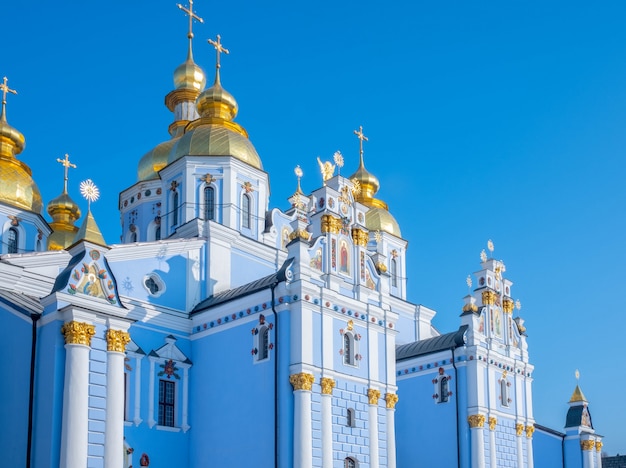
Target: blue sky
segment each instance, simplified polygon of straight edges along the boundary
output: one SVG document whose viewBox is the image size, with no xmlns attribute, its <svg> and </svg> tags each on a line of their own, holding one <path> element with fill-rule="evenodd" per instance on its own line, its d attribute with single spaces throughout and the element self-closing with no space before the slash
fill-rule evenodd
<svg viewBox="0 0 626 468">
<path fill-rule="evenodd" d="M 534 403 L 536 422 L 562 430 L 577 367 L 597 431 L 605 436 L 605 451 L 626 453 L 625 416 L 626 359 L 621 351 L 625 255 L 626 45 L 626 2 L 538 1 L 422 1 L 212 2 L 196 0 L 195 7 L 206 23 L 196 26 L 195 59 L 213 80 L 214 52 L 205 42 L 219 33 L 231 54 L 223 59 L 222 83 L 237 99 L 241 110 L 236 120 L 247 129 L 271 178 L 271 206 L 285 208 L 296 183 L 292 170 L 297 163 L 304 169 L 303 188 L 309 191 L 322 184 L 315 158 L 329 159 L 340 149 L 347 162 L 341 174 L 350 175 L 358 164 L 358 141 L 352 132 L 361 124 L 370 141 L 365 144 L 366 167 L 381 179 L 379 197 L 387 202 L 409 244 L 409 299 L 438 310 L 434 323 L 443 333 L 458 328 L 466 276 L 479 268 L 479 253 L 493 238 L 496 257 L 504 260 L 528 330 L 531 361 L 535 364 Z M 46 203 L 62 191 L 63 168 L 55 161 L 67 152 L 78 167 L 70 173 L 70 194 L 87 210 L 78 193 L 78 182 L 91 177 L 103 195 L 92 209 L 108 243 L 119 242 L 118 193 L 135 182 L 137 162 L 144 153 L 168 137 L 167 128 L 172 119 L 162 100 L 173 87 L 172 70 L 185 59 L 187 20 L 171 1 L 46 2 L 37 0 L 3 4 L 0 72 L 20 94 L 9 97 L 8 121 L 26 135 L 27 145 L 21 159 L 31 166 Z"/>
</svg>

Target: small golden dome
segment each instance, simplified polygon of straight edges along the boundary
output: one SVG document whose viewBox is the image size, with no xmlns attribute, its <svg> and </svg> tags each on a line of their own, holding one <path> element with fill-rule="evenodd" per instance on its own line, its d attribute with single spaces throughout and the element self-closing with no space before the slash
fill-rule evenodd
<svg viewBox="0 0 626 468">
<path fill-rule="evenodd" d="M 52 217 L 54 222 L 60 222 L 73 223 L 80 218 L 81 211 L 78 206 L 65 191 L 63 193 L 49 202 L 47 206 L 47 212 Z"/>
<path fill-rule="evenodd" d="M 180 138 L 174 138 L 161 143 L 144 155 L 140 160 L 138 167 L 138 181 L 144 181 L 156 179 L 158 178 L 158 172 L 167 165 L 172 149 Z"/>
<path fill-rule="evenodd" d="M 234 119 L 238 111 L 238 104 L 233 96 L 221 86 L 218 78 L 213 86 L 204 91 L 199 97 L 196 104 L 199 113 L 201 117 L 215 117 L 230 121 Z"/>
<path fill-rule="evenodd" d="M 43 205 L 40 192 L 32 177 L 32 172 L 28 165 L 16 159 L 16 155 L 20 153 L 25 147 L 25 138 L 20 132 L 7 123 L 3 104 L 3 110 L 0 122 L 0 201 L 16 207 L 37 213 L 41 213 Z"/>
<path fill-rule="evenodd" d="M 350 178 L 352 180 L 356 180 L 359 182 L 361 190 L 359 197 L 365 199 L 372 198 L 379 191 L 380 185 L 378 178 L 365 169 L 362 158 L 361 163 L 358 169 Z"/>
<path fill-rule="evenodd" d="M 174 73 L 174 85 L 176 89 L 189 89 L 196 90 L 199 92 L 203 90 L 206 84 L 206 77 L 203 70 L 197 65 L 196 65 L 191 56 L 191 49 L 186 61 L 177 67 Z"/>
<path fill-rule="evenodd" d="M 401 238 L 401 231 L 398 223 L 387 209 L 379 207 L 371 207 L 365 215 L 365 222 L 366 228 L 370 231 L 377 231 L 377 230 L 386 232 L 395 236 Z"/>
</svg>

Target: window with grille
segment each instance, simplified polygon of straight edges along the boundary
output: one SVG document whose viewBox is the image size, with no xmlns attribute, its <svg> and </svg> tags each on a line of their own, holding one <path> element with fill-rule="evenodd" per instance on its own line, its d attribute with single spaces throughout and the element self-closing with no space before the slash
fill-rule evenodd
<svg viewBox="0 0 626 468">
<path fill-rule="evenodd" d="M 213 187 L 206 187 L 204 190 L 204 216 L 205 220 L 215 220 L 215 191 Z"/>
<path fill-rule="evenodd" d="M 160 380 L 159 383 L 159 396 L 158 419 L 158 425 L 165 426 L 175 427 L 175 382 Z"/>
<path fill-rule="evenodd" d="M 18 244 L 19 234 L 16 228 L 11 228 L 8 230 L 7 237 L 7 245 L 8 249 L 7 252 L 10 253 L 18 253 Z"/>
<path fill-rule="evenodd" d="M 251 224 L 251 200 L 250 195 L 244 194 L 242 200 L 242 227 L 250 230 Z"/>
</svg>

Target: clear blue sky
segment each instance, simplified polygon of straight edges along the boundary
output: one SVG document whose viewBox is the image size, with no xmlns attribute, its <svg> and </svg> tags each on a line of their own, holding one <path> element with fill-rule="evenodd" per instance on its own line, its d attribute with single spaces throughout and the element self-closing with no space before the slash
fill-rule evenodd
<svg viewBox="0 0 626 468">
<path fill-rule="evenodd" d="M 321 185 L 315 157 L 329 160 L 335 150 L 342 150 L 347 163 L 341 174 L 350 175 L 358 164 L 358 141 L 351 132 L 361 124 L 370 141 L 365 144 L 366 167 L 382 181 L 379 196 L 388 203 L 409 242 L 409 300 L 437 309 L 435 324 L 443 333 L 458 328 L 466 276 L 479 268 L 479 254 L 490 237 L 495 242 L 495 256 L 504 260 L 528 329 L 531 360 L 535 364 L 534 403 L 536 422 L 562 430 L 577 367 L 597 431 L 605 436 L 605 451 L 626 453 L 625 417 L 626 358 L 623 352 L 625 236 L 626 68 L 626 1 L 422 1 L 212 2 L 196 0 L 195 7 L 206 23 L 196 26 L 195 58 L 213 80 L 214 52 L 205 41 L 219 33 L 231 54 L 223 59 L 222 83 L 240 102 L 239 121 L 248 131 L 272 180 L 271 206 L 284 208 L 296 185 L 292 167 L 302 165 L 305 191 Z M 135 182 L 137 162 L 146 151 L 168 138 L 167 127 L 172 118 L 162 99 L 173 88 L 172 72 L 185 58 L 187 21 L 172 1 L 125 1 L 55 2 L 35 1 L 6 3 L 2 8 L 0 73 L 20 95 L 9 97 L 8 121 L 26 135 L 27 147 L 21 158 L 31 166 L 46 203 L 62 190 L 62 167 L 54 161 L 67 152 L 79 167 L 70 174 L 71 195 L 87 209 L 78 193 L 78 182 L 91 177 L 103 193 L 92 209 L 108 243 L 119 242 L 118 193 Z"/>
</svg>

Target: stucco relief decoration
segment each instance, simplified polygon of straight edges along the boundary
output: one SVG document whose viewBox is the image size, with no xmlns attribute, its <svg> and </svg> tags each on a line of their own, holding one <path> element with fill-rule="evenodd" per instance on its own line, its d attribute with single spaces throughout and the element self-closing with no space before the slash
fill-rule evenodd
<svg viewBox="0 0 626 468">
<path fill-rule="evenodd" d="M 524 430 L 524 425 L 522 424 L 516 424 L 515 429 L 516 427 L 516 434 L 517 436 L 521 436 L 523 434 Z"/>
<path fill-rule="evenodd" d="M 595 441 L 591 440 L 582 440 L 580 443 L 582 450 L 587 451 L 593 450 L 595 446 Z"/>
<path fill-rule="evenodd" d="M 322 394 L 328 395 L 332 394 L 332 391 L 335 386 L 335 383 L 334 379 L 330 378 L 326 378 L 322 377 L 320 383 L 322 391 Z"/>
<path fill-rule="evenodd" d="M 485 416 L 480 414 L 477 414 L 473 415 L 469 415 L 467 419 L 470 426 L 470 428 L 483 428 L 484 426 L 485 420 Z"/>
<path fill-rule="evenodd" d="M 248 193 L 254 192 L 254 189 L 251 183 L 252 182 L 247 181 L 241 185 L 242 189 L 244 189 L 245 192 Z"/>
<path fill-rule="evenodd" d="M 314 377 L 312 374 L 304 373 L 300 373 L 298 374 L 294 374 L 290 376 L 290 382 L 293 387 L 294 391 L 303 390 L 308 391 L 312 391 L 312 385 L 314 382 Z"/>
<path fill-rule="evenodd" d="M 497 423 L 497 418 L 495 417 L 490 417 L 489 420 L 489 429 L 492 431 L 494 431 L 496 427 Z"/>
<path fill-rule="evenodd" d="M 175 362 L 171 359 L 163 361 L 165 363 L 158 365 L 162 370 L 157 373 L 158 377 L 165 376 L 170 380 L 172 376 L 179 381 L 180 375 L 176 372 L 180 371 L 178 367 L 176 367 Z"/>
<path fill-rule="evenodd" d="M 370 405 L 374 405 L 378 404 L 378 401 L 380 397 L 380 391 L 375 389 L 374 389 L 369 388 L 367 393 L 368 397 L 368 402 Z"/>
<path fill-rule="evenodd" d="M 107 347 L 107 351 L 110 351 L 124 353 L 126 346 L 130 341 L 130 337 L 128 333 L 122 330 L 108 329 L 106 335 Z"/>
<path fill-rule="evenodd" d="M 95 334 L 95 326 L 84 322 L 71 321 L 64 324 L 61 329 L 61 334 L 64 334 L 66 344 L 78 344 L 87 346 L 91 346 L 91 339 Z"/>
<path fill-rule="evenodd" d="M 386 395 L 385 393 L 386 408 L 391 409 L 395 409 L 395 407 L 398 401 L 398 394 L 388 393 Z"/>
<path fill-rule="evenodd" d="M 526 426 L 525 430 L 527 439 L 528 438 L 531 438 L 534 432 L 535 428 L 533 425 L 528 425 L 530 426 Z"/>
<path fill-rule="evenodd" d="M 116 304 L 115 294 L 110 292 L 114 289 L 113 281 L 109 278 L 106 269 L 101 269 L 96 260 L 100 259 L 100 254 L 97 250 L 93 250 L 89 253 L 93 261 L 90 263 L 82 262 L 80 269 L 75 269 L 71 276 L 71 280 L 75 280 L 68 284 L 67 293 L 74 295 L 78 293 L 94 297 L 103 298 L 112 304 Z"/>
</svg>

